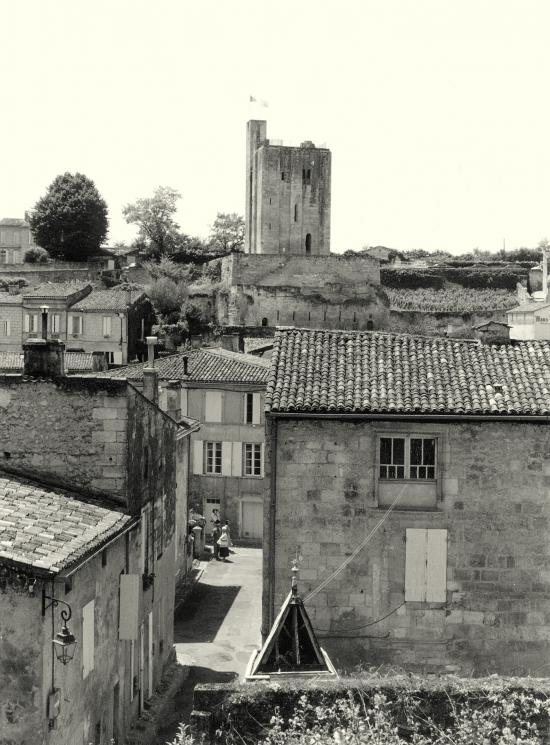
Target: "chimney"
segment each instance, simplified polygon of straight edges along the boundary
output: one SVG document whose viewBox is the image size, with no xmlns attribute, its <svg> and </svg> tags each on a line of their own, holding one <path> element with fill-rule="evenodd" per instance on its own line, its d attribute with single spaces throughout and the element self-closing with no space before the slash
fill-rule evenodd
<svg viewBox="0 0 550 745">
<path fill-rule="evenodd" d="M 146 337 L 146 340 L 148 352 L 148 358 L 147 365 L 144 369 L 143 390 L 143 394 L 150 400 L 157 404 L 158 404 L 158 372 L 154 365 L 154 349 L 157 342 L 157 337 Z"/>
<path fill-rule="evenodd" d="M 48 318 L 49 306 L 45 305 L 40 306 L 41 314 L 41 338 L 45 341 L 47 340 Z"/>
<path fill-rule="evenodd" d="M 55 379 L 65 376 L 65 347 L 64 343 L 58 340 L 36 339 L 29 339 L 23 344 L 24 364 L 24 375 L 29 377 Z"/>
<path fill-rule="evenodd" d="M 178 421 L 181 417 L 181 385 L 179 381 L 175 380 L 176 381 L 169 381 L 166 387 L 166 392 L 167 396 L 166 401 L 166 412 Z"/>
<path fill-rule="evenodd" d="M 188 376 L 189 372 L 188 371 L 188 357 L 187 354 L 184 358 L 183 356 L 183 374 L 186 376 Z"/>
<path fill-rule="evenodd" d="M 224 334 L 221 338 L 221 347 L 230 351 L 239 351 L 239 334 Z"/>
<path fill-rule="evenodd" d="M 193 349 L 197 349 L 201 347 L 202 345 L 202 336 L 200 335 L 192 335 L 190 336 L 191 348 Z"/>
<path fill-rule="evenodd" d="M 107 357 L 105 352 L 95 351 L 92 354 L 92 371 L 97 372 L 104 371 L 108 369 Z"/>
</svg>

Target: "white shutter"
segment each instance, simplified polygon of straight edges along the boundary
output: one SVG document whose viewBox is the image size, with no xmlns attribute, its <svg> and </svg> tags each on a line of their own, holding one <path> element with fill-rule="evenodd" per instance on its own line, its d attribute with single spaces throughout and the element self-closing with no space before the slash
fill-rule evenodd
<svg viewBox="0 0 550 745">
<path fill-rule="evenodd" d="M 6 320 L 5 323 L 5 334 L 6 336 L 10 336 L 11 334 L 11 322 L 10 320 Z"/>
<path fill-rule="evenodd" d="M 427 549 L 427 542 L 426 529 L 406 529 L 406 547 L 405 570 L 405 601 L 418 601 L 422 602 L 426 600 Z"/>
<path fill-rule="evenodd" d="M 257 393 L 253 393 L 253 401 L 252 424 L 260 424 L 261 418 L 261 395 L 258 391 Z"/>
<path fill-rule="evenodd" d="M 232 442 L 232 476 L 237 477 L 242 477 L 242 442 Z"/>
<path fill-rule="evenodd" d="M 260 447 L 261 455 L 261 474 L 260 474 L 263 479 L 264 475 L 264 459 L 265 445 L 261 443 Z"/>
<path fill-rule="evenodd" d="M 203 475 L 203 440 L 193 440 L 193 475 Z"/>
<path fill-rule="evenodd" d="M 24 316 L 24 330 L 25 332 L 29 332 L 30 330 L 30 318 L 28 313 L 25 313 Z"/>
<path fill-rule="evenodd" d="M 135 674 L 135 643 L 133 639 L 131 642 L 130 671 L 130 701 L 133 701 L 134 697 L 134 687 L 133 683 Z"/>
<path fill-rule="evenodd" d="M 83 679 L 94 669 L 95 639 L 94 617 L 95 615 L 95 601 L 92 600 L 82 608 L 82 651 Z"/>
<path fill-rule="evenodd" d="M 135 574 L 121 574 L 120 579 L 119 627 L 119 640 L 137 640 L 138 636 L 138 615 L 139 593 L 139 575 Z"/>
<path fill-rule="evenodd" d="M 222 422 L 222 391 L 205 391 L 205 422 Z"/>
<path fill-rule="evenodd" d="M 427 566 L 426 589 L 426 600 L 429 602 L 446 602 L 446 596 L 447 554 L 447 530 L 443 529 L 429 529 L 427 532 Z"/>
<path fill-rule="evenodd" d="M 224 441 L 222 444 L 222 476 L 232 476 L 232 442 L 228 441 Z"/>
</svg>

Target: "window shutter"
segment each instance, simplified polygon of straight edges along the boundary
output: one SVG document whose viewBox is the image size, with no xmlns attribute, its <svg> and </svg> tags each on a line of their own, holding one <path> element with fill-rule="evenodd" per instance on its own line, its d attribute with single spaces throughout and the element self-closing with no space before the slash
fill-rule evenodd
<svg viewBox="0 0 550 745">
<path fill-rule="evenodd" d="M 261 418 L 261 393 L 257 392 L 258 393 L 253 393 L 253 419 L 252 424 L 260 424 Z"/>
<path fill-rule="evenodd" d="M 145 573 L 146 555 L 147 529 L 147 516 L 148 508 L 144 507 L 141 511 L 141 548 L 140 552 L 141 560 L 141 570 L 142 574 Z"/>
<path fill-rule="evenodd" d="M 135 574 L 122 574 L 120 577 L 120 593 L 119 616 L 119 640 L 137 640 L 138 636 L 138 615 L 139 593 L 139 575 Z"/>
<path fill-rule="evenodd" d="M 424 602 L 426 598 L 427 553 L 427 533 L 426 529 L 406 529 L 406 547 L 405 570 L 405 601 L 417 601 Z"/>
<path fill-rule="evenodd" d="M 5 325 L 5 334 L 6 336 L 10 336 L 11 334 L 11 322 L 10 320 L 6 320 Z"/>
<path fill-rule="evenodd" d="M 222 422 L 222 391 L 205 391 L 205 422 Z"/>
<path fill-rule="evenodd" d="M 232 476 L 237 477 L 242 477 L 242 442 L 232 442 Z"/>
<path fill-rule="evenodd" d="M 29 314 L 27 313 L 25 313 L 24 318 L 24 330 L 25 332 L 29 332 L 30 330 L 30 321 Z"/>
<path fill-rule="evenodd" d="M 203 475 L 203 440 L 193 440 L 193 475 Z"/>
<path fill-rule="evenodd" d="M 82 608 L 82 651 L 83 679 L 94 669 L 95 637 L 94 619 L 95 613 L 95 601 L 92 600 Z"/>
<path fill-rule="evenodd" d="M 427 529 L 427 567 L 426 590 L 426 600 L 429 602 L 446 602 L 446 596 L 447 554 L 447 530 L 443 529 Z"/>
<path fill-rule="evenodd" d="M 133 701 L 134 695 L 134 687 L 135 665 L 135 643 L 133 639 L 131 642 L 131 648 L 130 671 L 130 701 Z"/>
<path fill-rule="evenodd" d="M 222 476 L 232 476 L 232 442 L 228 441 L 224 441 L 222 444 Z"/>
<path fill-rule="evenodd" d="M 261 444 L 260 447 L 261 456 L 260 458 L 261 468 L 261 472 L 260 474 L 263 479 L 264 475 L 264 456 L 265 448 L 264 444 Z"/>
</svg>

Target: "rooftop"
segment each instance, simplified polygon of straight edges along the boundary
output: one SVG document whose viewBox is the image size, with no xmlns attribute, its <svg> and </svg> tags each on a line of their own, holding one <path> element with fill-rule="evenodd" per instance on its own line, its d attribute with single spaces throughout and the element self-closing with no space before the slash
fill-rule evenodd
<svg viewBox="0 0 550 745">
<path fill-rule="evenodd" d="M 65 352 L 65 365 L 67 373 L 93 372 L 93 354 L 82 352 Z M 17 352 L 0 351 L 0 374 L 11 373 L 15 374 L 23 372 L 23 353 Z"/>
<path fill-rule="evenodd" d="M 545 302 L 541 301 L 537 302 L 536 301 L 532 301 L 517 306 L 512 308 L 507 311 L 508 313 L 521 312 L 531 312 L 550 307 L 550 303 Z"/>
<path fill-rule="evenodd" d="M 145 295 L 142 289 L 136 290 L 130 290 L 112 289 L 110 290 L 94 290 L 84 298 L 72 306 L 71 310 L 82 311 L 125 311 L 128 305 L 136 302 Z"/>
<path fill-rule="evenodd" d="M 0 292 L 0 304 L 21 305 L 22 303 L 22 294 L 13 294 L 4 292 Z"/>
<path fill-rule="evenodd" d="M 335 413 L 341 414 L 360 413 L 482 415 L 550 415 L 550 344 L 543 342 L 525 342 L 512 346 L 483 345 L 475 341 L 375 332 L 329 331 L 291 328 L 277 330 L 266 397 L 266 410 L 274 412 Z"/>
<path fill-rule="evenodd" d="M 0 471 L 0 564 L 11 561 L 51 572 L 57 573 L 116 535 L 132 518 L 110 507 L 105 506 L 96 501 L 85 501 L 82 496 L 63 490 L 42 485 L 24 478 Z"/>
<path fill-rule="evenodd" d="M 270 365 L 269 361 L 255 356 L 219 348 L 203 348 L 188 352 L 175 354 L 155 360 L 155 365 L 160 379 L 169 380 L 183 380 L 197 382 L 255 383 L 265 384 L 268 378 Z M 96 374 L 99 377 L 123 378 L 133 380 L 139 380 L 143 378 L 143 369 L 147 367 L 147 363 L 140 363 Z M 184 358 L 188 358 L 188 375 L 184 371 Z"/>
<path fill-rule="evenodd" d="M 245 352 L 250 352 L 261 349 L 266 349 L 272 347 L 274 342 L 274 337 L 244 337 L 244 342 Z"/>
<path fill-rule="evenodd" d="M 75 282 L 49 282 L 30 288 L 24 288 L 22 292 L 23 296 L 28 297 L 53 298 L 63 298 L 92 287 L 89 283 Z"/>
<path fill-rule="evenodd" d="M 4 218 L 0 220 L 0 226 L 19 227 L 29 227 L 29 225 L 24 219 L 16 218 Z"/>
</svg>

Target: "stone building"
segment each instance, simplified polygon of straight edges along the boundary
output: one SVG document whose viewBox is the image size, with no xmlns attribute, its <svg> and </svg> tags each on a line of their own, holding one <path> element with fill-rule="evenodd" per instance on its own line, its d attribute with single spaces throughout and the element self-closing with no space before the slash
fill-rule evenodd
<svg viewBox="0 0 550 745">
<path fill-rule="evenodd" d="M 246 182 L 246 213 L 245 252 L 255 254 L 327 255 L 330 250 L 330 224 L 331 152 L 325 148 L 319 148 L 309 141 L 304 142 L 298 147 L 285 146 L 267 139 L 267 122 L 262 120 L 250 120 L 247 125 Z"/>
<path fill-rule="evenodd" d="M 145 337 L 150 334 L 154 316 L 151 303 L 142 290 L 94 289 L 90 283 L 52 282 L 24 289 L 18 294 L 14 294 L 15 290 L 7 293 L 0 293 L 0 351 L 20 351 L 25 340 L 41 337 L 41 313 L 47 311 L 47 328 L 49 337 L 62 340 L 66 345 L 67 351 L 102 352 L 110 364 L 124 364 L 133 359 L 143 359 L 145 352 Z"/>
<path fill-rule="evenodd" d="M 225 349 L 207 347 L 158 359 L 155 364 L 160 383 L 160 407 L 174 408 L 201 422 L 200 432 L 192 432 L 189 471 L 189 500 L 207 519 L 206 530 L 210 533 L 215 517 L 230 521 L 232 538 L 261 541 L 262 535 L 264 478 L 264 405 L 265 387 L 270 367 L 269 361 L 262 358 Z M 104 373 L 104 377 L 125 379 L 141 386 L 144 374 L 144 365 L 137 364 Z"/>
<path fill-rule="evenodd" d="M 289 556 L 301 555 L 300 582 L 306 607 L 321 643 L 339 664 L 387 664 L 421 672 L 452 671 L 467 675 L 493 673 L 546 676 L 550 662 L 550 546 L 547 533 L 550 511 L 548 454 L 550 450 L 550 345 L 538 341 L 491 347 L 480 342 L 380 333 L 285 329 L 277 332 L 266 396 L 266 500 L 265 504 L 263 629 L 266 634 L 287 593 Z"/>
<path fill-rule="evenodd" d="M 24 375 L 0 375 L 0 583 L 5 582 L 0 599 L 0 741 L 21 745 L 32 741 L 52 745 L 110 741 L 123 733 L 145 706 L 160 681 L 165 666 L 173 659 L 174 580 L 186 564 L 186 536 L 178 527 L 187 512 L 187 480 L 179 478 L 178 463 L 188 461 L 189 436 L 199 423 L 161 410 L 158 404 L 158 381 L 155 369 L 146 370 L 142 392 L 126 381 L 65 375 L 63 342 L 38 340 L 25 343 Z M 74 659 L 65 666 L 54 660 L 53 636 L 60 629 L 64 602 L 70 605 L 72 617 L 68 625 L 77 642 Z M 49 606 L 52 597 L 61 604 Z"/>
<path fill-rule="evenodd" d="M 11 264 L 22 264 L 25 258 L 25 254 L 28 249 L 36 246 L 29 225 L 26 220 L 15 218 L 4 218 L 0 220 L 0 265 Z"/>
</svg>

